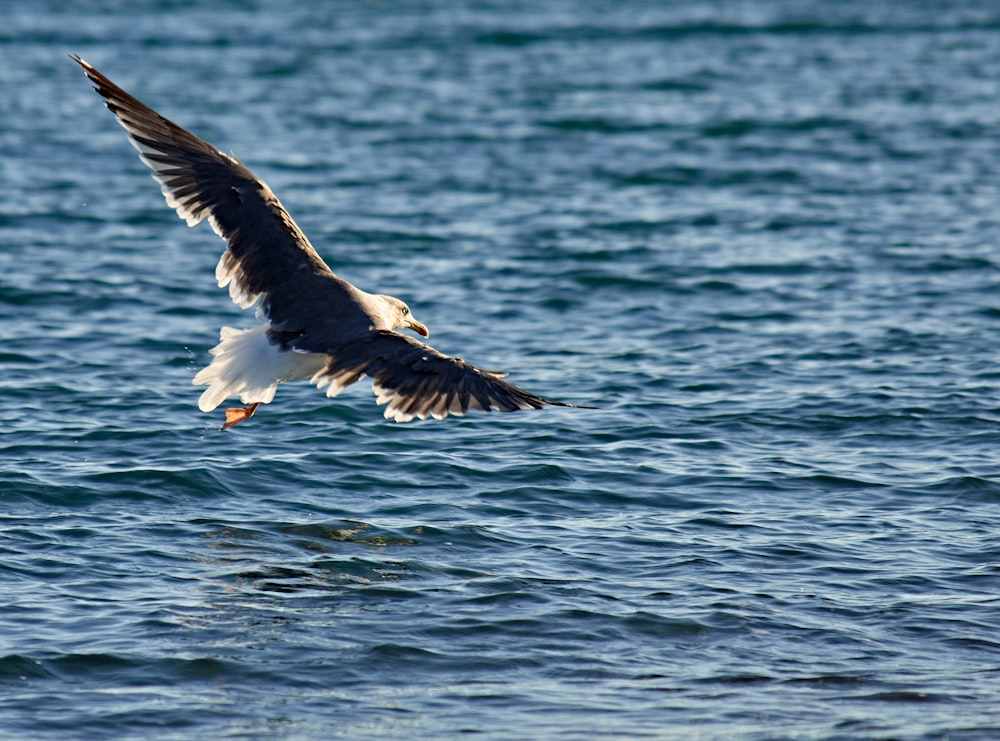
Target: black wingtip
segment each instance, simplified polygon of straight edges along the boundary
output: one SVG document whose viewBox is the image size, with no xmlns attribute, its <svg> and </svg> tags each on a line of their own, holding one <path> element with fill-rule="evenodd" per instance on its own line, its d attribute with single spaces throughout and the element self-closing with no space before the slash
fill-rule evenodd
<svg viewBox="0 0 1000 741">
<path fill-rule="evenodd" d="M 546 405 L 557 406 L 566 408 L 585 409 L 596 410 L 601 408 L 601 407 L 564 402 L 545 399 L 543 400 Z"/>
<path fill-rule="evenodd" d="M 76 53 L 69 53 L 68 55 L 70 59 L 82 68 L 87 76 L 95 86 L 95 90 L 100 91 L 101 80 L 99 79 L 101 76 L 99 72 L 89 63 Z"/>
</svg>

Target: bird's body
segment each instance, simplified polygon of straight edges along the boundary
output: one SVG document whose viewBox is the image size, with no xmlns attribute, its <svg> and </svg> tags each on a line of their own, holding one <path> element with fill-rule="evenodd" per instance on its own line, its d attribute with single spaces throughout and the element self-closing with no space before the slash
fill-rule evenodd
<svg viewBox="0 0 1000 741">
<path fill-rule="evenodd" d="M 210 412 L 226 399 L 237 395 L 248 408 L 227 410 L 227 428 L 251 416 L 259 404 L 272 402 L 279 382 L 308 378 L 332 398 L 364 375 L 372 377 L 377 403 L 387 404 L 384 417 L 400 421 L 461 415 L 472 409 L 503 411 L 573 405 L 532 395 L 502 380 L 502 374 L 479 369 L 458 358 L 449 357 L 396 330 L 408 328 L 427 338 L 428 329 L 413 318 L 407 305 L 395 297 L 363 292 L 336 274 L 325 263 L 267 185 L 235 158 L 222 152 L 142 104 L 79 57 L 72 56 L 94 84 L 159 184 L 169 206 L 192 227 L 206 218 L 228 247 L 220 259 L 215 273 L 220 287 L 227 287 L 234 302 L 245 309 L 256 305 L 262 325 L 245 331 L 224 326 L 210 365 L 195 376 L 193 383 L 208 386 L 199 400 L 200 410 Z"/>
</svg>

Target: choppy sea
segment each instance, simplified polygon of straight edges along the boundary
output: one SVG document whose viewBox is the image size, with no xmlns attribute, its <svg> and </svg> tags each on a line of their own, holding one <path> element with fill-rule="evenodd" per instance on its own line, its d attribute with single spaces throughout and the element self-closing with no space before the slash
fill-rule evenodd
<svg viewBox="0 0 1000 741">
<path fill-rule="evenodd" d="M 765 0 L 740 2 L 345 0 L 270 1 L 100 0 L 75 5 L 45 0 L 4 5 L 0 57 L 0 737 L 14 739 L 1000 739 L 1000 5 L 990 2 Z M 366 382 L 331 401 L 306 383 L 288 384 L 252 420 L 229 432 L 199 410 L 192 380 L 224 326 L 254 326 L 213 281 L 222 243 L 207 227 L 185 228 L 68 53 L 78 53 L 142 100 L 246 163 L 269 184 L 335 271 L 360 287 L 406 299 L 440 351 L 511 372 L 511 381 L 542 396 L 600 406 L 400 424 L 384 421 Z"/>
</svg>

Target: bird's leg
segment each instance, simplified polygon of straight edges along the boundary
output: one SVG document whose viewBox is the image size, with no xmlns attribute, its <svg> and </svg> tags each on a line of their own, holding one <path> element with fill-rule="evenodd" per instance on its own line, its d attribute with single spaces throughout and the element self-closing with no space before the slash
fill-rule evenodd
<svg viewBox="0 0 1000 741">
<path fill-rule="evenodd" d="M 221 429 L 228 429 L 253 416 L 260 402 L 256 402 L 245 408 L 229 408 L 225 410 L 226 420 Z"/>
</svg>

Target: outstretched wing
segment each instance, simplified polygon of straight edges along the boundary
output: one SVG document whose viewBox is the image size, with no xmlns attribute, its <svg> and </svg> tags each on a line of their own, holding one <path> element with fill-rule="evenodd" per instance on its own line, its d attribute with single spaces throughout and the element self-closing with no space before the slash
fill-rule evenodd
<svg viewBox="0 0 1000 741">
<path fill-rule="evenodd" d="M 383 416 L 398 422 L 407 422 L 416 417 L 442 419 L 451 414 L 461 416 L 471 410 L 511 412 L 526 409 L 537 409 L 547 405 L 570 407 L 575 405 L 546 399 L 527 392 L 503 380 L 501 374 L 480 369 L 459 358 L 449 357 L 418 341 L 391 331 L 377 331 L 364 338 L 332 350 L 324 350 L 330 356 L 326 367 L 312 378 L 319 388 L 328 387 L 327 394 L 333 396 L 365 375 L 373 377 L 373 388 L 379 404 L 388 404 Z"/>
<path fill-rule="evenodd" d="M 225 154 L 154 111 L 127 93 L 77 55 L 70 56 L 84 71 L 128 135 L 129 139 L 160 185 L 167 202 L 191 227 L 208 218 L 212 228 L 229 244 L 215 272 L 221 288 L 228 285 L 232 299 L 243 308 L 251 306 L 261 295 L 266 294 L 265 310 L 275 323 L 295 323 L 293 296 L 306 289 L 311 277 L 321 279 L 327 292 L 346 286 L 327 266 L 266 184 L 234 157 Z"/>
</svg>

